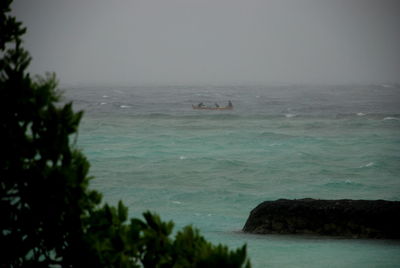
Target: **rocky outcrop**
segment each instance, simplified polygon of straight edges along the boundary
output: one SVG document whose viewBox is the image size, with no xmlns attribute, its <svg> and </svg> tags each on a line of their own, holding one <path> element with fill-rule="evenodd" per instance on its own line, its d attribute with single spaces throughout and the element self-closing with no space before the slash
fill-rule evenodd
<svg viewBox="0 0 400 268">
<path fill-rule="evenodd" d="M 370 200 L 323 200 L 307 198 L 294 200 L 281 199 L 274 201 L 265 201 L 252 210 L 243 230 L 245 232 L 260 234 L 314 234 L 340 236 L 359 238 L 400 238 L 400 201 Z"/>
</svg>

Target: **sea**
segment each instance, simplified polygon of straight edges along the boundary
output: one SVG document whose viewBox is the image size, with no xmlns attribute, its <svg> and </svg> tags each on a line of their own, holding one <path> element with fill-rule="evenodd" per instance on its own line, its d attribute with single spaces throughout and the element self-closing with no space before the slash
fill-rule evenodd
<svg viewBox="0 0 400 268">
<path fill-rule="evenodd" d="M 85 110 L 76 139 L 76 146 L 81 149 L 91 163 L 90 176 L 94 177 L 89 186 L 103 193 L 104 201 L 115 206 L 120 199 L 129 209 L 129 217 L 140 217 L 147 210 L 158 213 L 164 221 L 172 220 L 175 224 L 175 232 L 188 224 L 197 228 L 205 238 L 215 244 L 223 243 L 234 249 L 246 244 L 252 267 L 349 267 L 353 268 L 380 267 L 400 267 L 400 241 L 344 238 L 306 235 L 262 235 L 246 234 L 241 231 L 252 209 L 265 200 L 310 198 L 325 199 L 337 199 L 400 200 L 400 84 L 342 85 L 297 85 L 284 83 L 271 85 L 226 85 L 104 86 L 61 86 L 65 101 L 73 101 L 74 110 Z M 200 103 L 211 106 L 226 106 L 229 100 L 233 103 L 234 110 L 195 110 L 191 107 Z"/>
</svg>

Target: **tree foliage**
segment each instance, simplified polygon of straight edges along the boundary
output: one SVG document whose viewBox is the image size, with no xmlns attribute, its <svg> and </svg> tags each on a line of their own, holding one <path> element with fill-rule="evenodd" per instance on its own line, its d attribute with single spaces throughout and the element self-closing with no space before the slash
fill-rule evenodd
<svg viewBox="0 0 400 268">
<path fill-rule="evenodd" d="M 33 266 L 90 267 L 246 267 L 250 266 L 246 256 L 246 246 L 232 251 L 225 246 L 212 244 L 204 239 L 197 230 L 189 226 L 179 231 L 172 238 L 173 222 L 163 222 L 156 214 L 145 212 L 142 219 L 136 218 L 128 220 L 128 210 L 121 201 L 116 208 L 107 204 L 101 205 L 101 194 L 87 187 L 91 178 L 88 175 L 89 163 L 83 154 L 76 147 L 75 140 L 82 112 L 73 112 L 72 103 L 60 104 L 60 94 L 56 91 L 57 81 L 54 73 L 32 79 L 27 71 L 31 59 L 28 52 L 22 47 L 22 36 L 26 30 L 13 16 L 9 15 L 11 0 L 1 0 L 0 5 L 0 99 L 2 103 L 0 107 L 0 206 L 1 212 L 0 231 L 0 265 L 7 267 Z"/>
</svg>

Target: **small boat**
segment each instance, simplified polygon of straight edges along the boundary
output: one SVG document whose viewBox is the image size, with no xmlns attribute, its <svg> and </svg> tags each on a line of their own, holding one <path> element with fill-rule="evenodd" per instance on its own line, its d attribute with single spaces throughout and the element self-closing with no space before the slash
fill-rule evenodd
<svg viewBox="0 0 400 268">
<path fill-rule="evenodd" d="M 233 110 L 233 105 L 231 101 L 229 101 L 227 106 L 220 107 L 217 103 L 215 107 L 211 106 L 207 106 L 202 103 L 201 103 L 197 105 L 192 105 L 192 108 L 195 110 Z"/>
<path fill-rule="evenodd" d="M 192 105 L 192 108 L 195 110 L 233 110 L 233 106 L 216 107 L 202 106 Z"/>
</svg>

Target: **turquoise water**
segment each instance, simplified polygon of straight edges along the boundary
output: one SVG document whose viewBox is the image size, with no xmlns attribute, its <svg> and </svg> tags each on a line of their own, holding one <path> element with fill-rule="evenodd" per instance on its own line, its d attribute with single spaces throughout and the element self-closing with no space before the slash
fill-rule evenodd
<svg viewBox="0 0 400 268">
<path fill-rule="evenodd" d="M 139 216 L 145 210 L 156 211 L 165 220 L 173 220 L 178 228 L 191 224 L 200 229 L 205 237 L 213 242 L 227 244 L 233 248 L 247 244 L 253 267 L 389 267 L 400 267 L 400 242 L 388 240 L 362 240 L 307 236 L 251 235 L 240 232 L 252 208 L 263 201 L 281 198 L 303 198 L 340 199 L 338 198 L 400 200 L 400 88 L 393 86 L 285 86 L 271 87 L 245 87 L 241 86 L 213 87 L 78 87 L 64 89 L 66 98 L 74 101 L 75 107 L 86 111 L 79 133 L 78 143 L 91 162 L 91 174 L 97 178 L 90 185 L 103 192 L 105 201 L 114 204 L 121 199 L 129 208 L 130 216 Z M 232 111 L 193 111 L 191 105 L 201 102 L 224 105 L 230 99 L 236 108 Z"/>
</svg>

